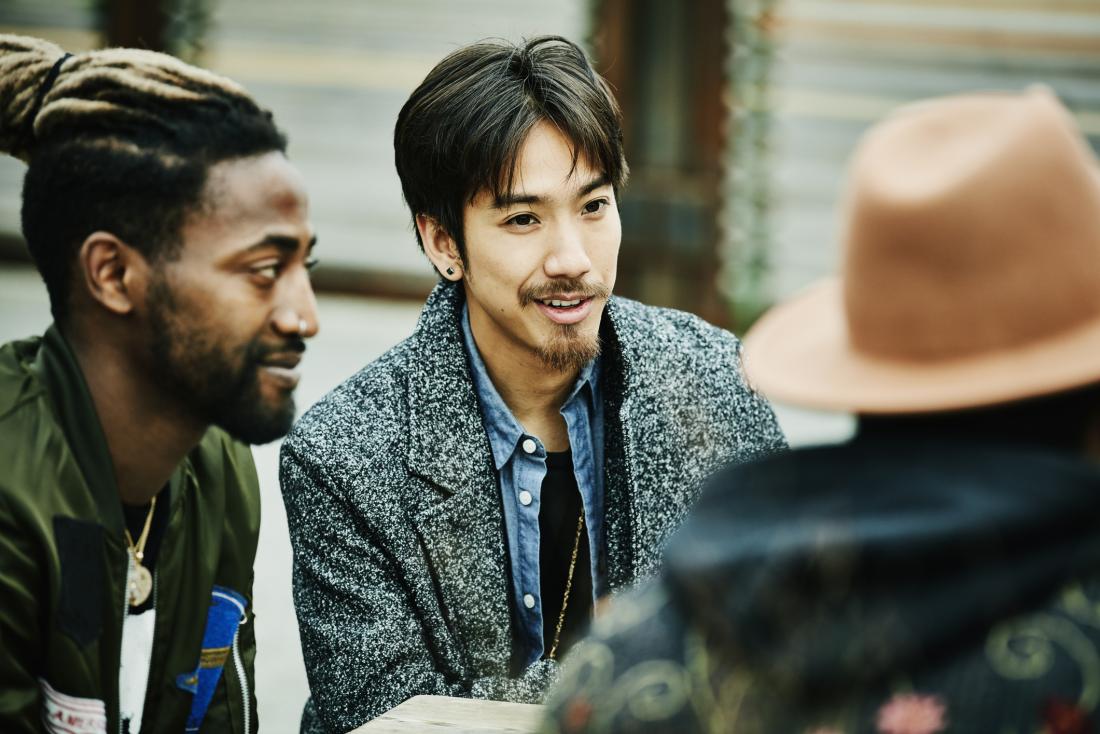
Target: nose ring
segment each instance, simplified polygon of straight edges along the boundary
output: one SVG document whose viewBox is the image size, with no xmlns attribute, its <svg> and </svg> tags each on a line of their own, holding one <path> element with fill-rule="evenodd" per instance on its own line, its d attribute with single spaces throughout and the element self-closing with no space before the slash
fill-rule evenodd
<svg viewBox="0 0 1100 734">
<path fill-rule="evenodd" d="M 299 319 L 298 326 L 298 333 L 301 334 L 305 332 L 308 328 L 308 322 L 304 319 Z"/>
</svg>

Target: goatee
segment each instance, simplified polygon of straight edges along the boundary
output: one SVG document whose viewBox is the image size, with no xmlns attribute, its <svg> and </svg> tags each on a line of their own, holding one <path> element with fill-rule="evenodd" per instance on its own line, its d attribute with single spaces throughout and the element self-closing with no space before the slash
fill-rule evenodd
<svg viewBox="0 0 1100 734">
<path fill-rule="evenodd" d="M 541 361 L 550 369 L 559 372 L 577 372 L 601 353 L 601 341 L 598 333 L 588 334 L 582 333 L 576 324 L 562 325 L 556 325 L 555 334 L 545 343 L 538 346 L 536 352 Z"/>
</svg>

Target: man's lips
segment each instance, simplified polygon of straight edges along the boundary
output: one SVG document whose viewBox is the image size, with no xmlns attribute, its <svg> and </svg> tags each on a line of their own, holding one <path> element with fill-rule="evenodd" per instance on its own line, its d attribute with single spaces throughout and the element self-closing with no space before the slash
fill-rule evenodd
<svg viewBox="0 0 1100 734">
<path fill-rule="evenodd" d="M 543 314 L 556 323 L 564 325 L 576 324 L 586 318 L 591 311 L 594 297 L 576 294 L 556 294 L 550 297 L 536 300 L 535 304 Z"/>
<path fill-rule="evenodd" d="M 295 389 L 300 379 L 300 372 L 297 367 L 301 359 L 301 353 L 278 353 L 269 355 L 258 361 L 261 372 L 271 378 L 280 386 L 286 389 Z"/>
<path fill-rule="evenodd" d="M 594 298 L 592 294 L 569 292 L 563 293 L 556 293 L 546 297 L 536 299 L 536 301 L 553 307 L 569 307 L 577 305 L 582 301 Z"/>
</svg>

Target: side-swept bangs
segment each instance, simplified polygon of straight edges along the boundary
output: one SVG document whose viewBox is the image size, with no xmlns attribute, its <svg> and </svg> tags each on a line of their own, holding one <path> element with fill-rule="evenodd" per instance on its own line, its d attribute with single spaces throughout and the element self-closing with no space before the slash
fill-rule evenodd
<svg viewBox="0 0 1100 734">
<path fill-rule="evenodd" d="M 517 46 L 501 41 L 484 41 L 460 49 L 447 56 L 432 70 L 402 108 L 395 130 L 395 159 L 404 195 L 413 217 L 422 214 L 432 217 L 454 238 L 464 256 L 462 209 L 484 191 L 499 201 L 512 192 L 518 155 L 530 131 L 542 120 L 555 125 L 573 146 L 573 166 L 582 159 L 605 175 L 616 191 L 624 186 L 629 173 L 623 151 L 621 112 L 605 81 L 594 71 L 580 47 L 559 36 L 542 36 Z"/>
</svg>

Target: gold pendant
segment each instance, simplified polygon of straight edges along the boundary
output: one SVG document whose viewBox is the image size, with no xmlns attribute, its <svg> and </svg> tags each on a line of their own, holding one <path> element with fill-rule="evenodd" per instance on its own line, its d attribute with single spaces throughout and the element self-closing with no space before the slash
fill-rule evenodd
<svg viewBox="0 0 1100 734">
<path fill-rule="evenodd" d="M 137 607 L 141 605 L 148 599 L 153 587 L 153 578 L 151 572 L 141 564 L 131 555 L 130 573 L 128 580 L 128 599 L 130 607 Z"/>
</svg>

